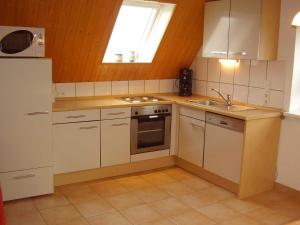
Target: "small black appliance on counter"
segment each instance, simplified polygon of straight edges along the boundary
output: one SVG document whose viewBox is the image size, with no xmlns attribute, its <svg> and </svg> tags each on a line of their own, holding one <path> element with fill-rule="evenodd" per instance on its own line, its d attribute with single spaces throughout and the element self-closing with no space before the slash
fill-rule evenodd
<svg viewBox="0 0 300 225">
<path fill-rule="evenodd" d="M 179 78 L 179 96 L 191 96 L 192 94 L 192 77 L 193 71 L 191 69 L 183 68 L 184 69 L 180 69 Z"/>
</svg>

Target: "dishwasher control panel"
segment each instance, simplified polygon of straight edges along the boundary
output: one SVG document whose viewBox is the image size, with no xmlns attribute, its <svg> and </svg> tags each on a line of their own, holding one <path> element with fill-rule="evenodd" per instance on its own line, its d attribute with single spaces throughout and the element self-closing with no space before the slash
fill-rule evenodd
<svg viewBox="0 0 300 225">
<path fill-rule="evenodd" d="M 232 130 L 234 130 L 240 132 L 244 132 L 244 129 L 245 121 L 238 119 L 225 116 L 213 113 L 206 112 L 206 122 L 211 124 L 215 125 Z"/>
</svg>

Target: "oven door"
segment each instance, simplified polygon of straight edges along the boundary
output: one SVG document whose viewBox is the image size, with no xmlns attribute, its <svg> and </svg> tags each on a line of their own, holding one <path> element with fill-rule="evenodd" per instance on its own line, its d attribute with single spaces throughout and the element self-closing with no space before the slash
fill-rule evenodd
<svg viewBox="0 0 300 225">
<path fill-rule="evenodd" d="M 162 150 L 170 148 L 170 143 L 171 121 L 171 114 L 165 114 L 163 115 L 157 115 L 143 116 L 133 117 L 131 121 L 131 155 Z"/>
</svg>

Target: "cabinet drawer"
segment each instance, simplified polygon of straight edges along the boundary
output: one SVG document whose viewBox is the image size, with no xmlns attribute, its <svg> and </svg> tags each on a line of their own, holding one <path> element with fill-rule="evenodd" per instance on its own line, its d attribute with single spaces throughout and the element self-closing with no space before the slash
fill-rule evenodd
<svg viewBox="0 0 300 225">
<path fill-rule="evenodd" d="M 131 108 L 129 107 L 125 108 L 120 108 L 102 109 L 101 112 L 101 120 L 117 119 L 122 118 L 129 118 L 131 115 Z"/>
<path fill-rule="evenodd" d="M 17 199 L 35 196 L 46 194 L 53 193 L 53 171 L 52 167 L 43 168 L 12 172 L 4 173 L 0 173 L 0 181 L 3 194 L 4 201 L 12 200 Z"/>
<path fill-rule="evenodd" d="M 205 121 L 205 111 L 191 108 L 187 107 L 180 107 L 180 115 L 182 115 L 194 118 L 196 119 Z"/>
<path fill-rule="evenodd" d="M 82 110 L 74 111 L 58 112 L 54 112 L 53 115 L 53 123 L 61 123 L 76 122 L 85 121 L 100 120 L 100 110 L 96 109 L 97 110 Z"/>
</svg>

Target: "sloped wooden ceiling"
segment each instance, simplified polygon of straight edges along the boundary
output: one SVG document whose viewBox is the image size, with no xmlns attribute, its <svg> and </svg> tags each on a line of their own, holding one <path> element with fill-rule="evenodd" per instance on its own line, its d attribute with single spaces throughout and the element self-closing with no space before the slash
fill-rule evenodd
<svg viewBox="0 0 300 225">
<path fill-rule="evenodd" d="M 177 76 L 178 72 L 181 67 L 189 67 L 202 44 L 203 16 L 204 0 L 165 0 L 165 2 L 172 2 L 177 4 L 175 11 L 152 64 L 102 64 L 102 59 L 106 49 L 122 0 L 0 0 L 0 25 L 46 27 L 46 57 L 53 58 L 53 82 L 72 82 L 116 80 L 155 79 L 173 78 Z"/>
</svg>

